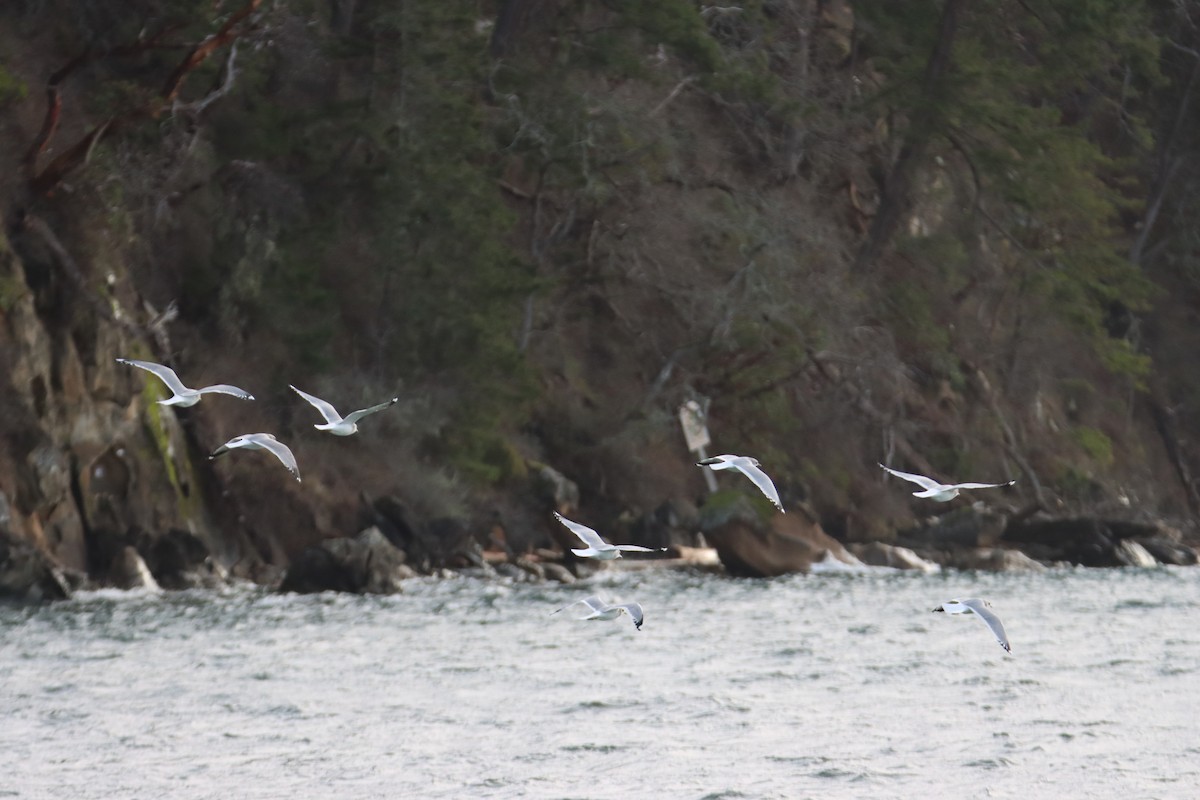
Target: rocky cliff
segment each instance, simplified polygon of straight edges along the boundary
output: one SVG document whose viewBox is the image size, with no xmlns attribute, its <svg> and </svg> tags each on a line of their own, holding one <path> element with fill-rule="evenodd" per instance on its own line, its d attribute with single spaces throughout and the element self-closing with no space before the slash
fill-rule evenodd
<svg viewBox="0 0 1200 800">
<path fill-rule="evenodd" d="M 705 500 L 705 482 L 681 438 L 676 409 L 689 398 L 705 403 L 716 451 L 754 453 L 775 478 L 785 503 L 843 542 L 919 540 L 927 509 L 879 476 L 879 460 L 926 473 L 1019 483 L 991 500 L 1006 520 L 1079 515 L 1147 522 L 1165 518 L 1187 540 L 1197 506 L 1193 441 L 1200 418 L 1190 360 L 1197 286 L 1187 216 L 1196 198 L 1193 75 L 1174 9 L 1110 8 L 1086 26 L 1003 2 L 1006 25 L 957 0 L 914 4 L 906 13 L 878 1 L 786 0 L 743 7 L 671 2 L 586 5 L 552 2 L 402 4 L 211 2 L 46 1 L 0 8 L 0 179 L 5 226 L 0 248 L 0 525 L 12 547 L 30 542 L 64 573 L 123 582 L 132 546 L 162 585 L 187 585 L 231 573 L 267 582 L 309 547 L 375 527 L 427 569 L 477 561 L 480 547 L 519 553 L 555 541 L 548 508 L 582 509 L 608 531 L 688 544 L 663 516 Z M 123 356 L 171 363 L 191 385 L 226 381 L 251 390 L 254 404 L 217 396 L 187 410 L 162 407 L 158 382 L 113 360 Z M 320 434 L 289 382 L 349 409 L 399 395 L 402 401 L 348 440 Z M 253 453 L 209 463 L 205 455 L 232 435 L 272 431 L 296 451 L 304 483 Z"/>
</svg>

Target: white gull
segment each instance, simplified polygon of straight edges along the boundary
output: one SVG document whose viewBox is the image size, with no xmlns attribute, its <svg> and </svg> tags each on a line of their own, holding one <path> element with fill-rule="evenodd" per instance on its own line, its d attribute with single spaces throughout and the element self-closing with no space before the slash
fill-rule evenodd
<svg viewBox="0 0 1200 800">
<path fill-rule="evenodd" d="M 247 400 L 255 400 L 251 394 L 235 386 L 223 384 L 214 385 L 198 389 L 192 389 L 185 386 L 178 377 L 174 370 L 166 366 L 151 362 L 120 358 L 116 358 L 117 362 L 143 369 L 157 376 L 174 393 L 170 399 L 156 401 L 161 405 L 187 407 L 197 404 L 203 394 L 212 393 L 226 394 Z"/>
<path fill-rule="evenodd" d="M 1007 487 L 1016 483 L 1015 479 L 1004 483 L 973 483 L 943 484 L 924 476 L 895 470 L 880 463 L 879 466 L 889 473 L 896 476 L 917 484 L 921 486 L 923 491 L 913 493 L 914 497 L 926 498 L 939 502 L 947 502 L 955 498 L 962 489 L 975 489 Z"/>
<path fill-rule="evenodd" d="M 398 397 L 386 402 L 368 408 L 355 411 L 343 418 L 330 403 L 303 391 L 292 385 L 288 386 L 317 409 L 325 419 L 327 423 L 314 425 L 316 429 L 329 432 L 339 436 L 349 436 L 357 432 L 358 428 L 357 422 L 367 416 L 388 408 L 398 402 Z"/>
<path fill-rule="evenodd" d="M 760 462 L 752 457 L 732 455 L 720 455 L 709 458 L 697 463 L 698 466 L 707 466 L 714 470 L 734 469 L 742 473 L 752 481 L 755 485 L 780 511 L 784 512 L 777 490 L 772 481 L 760 467 Z"/>
<path fill-rule="evenodd" d="M 640 630 L 644 620 L 643 608 L 638 603 L 616 604 L 611 604 L 596 596 L 589 597 L 576 601 L 554 611 L 551 616 L 580 603 L 587 605 L 590 611 L 587 615 L 577 618 L 581 620 L 614 620 L 624 613 L 630 616 L 637 630 Z"/>
<path fill-rule="evenodd" d="M 1011 652 L 1011 648 L 1003 626 L 1000 620 L 991 610 L 991 604 L 987 601 L 976 597 L 962 600 L 950 600 L 933 609 L 933 612 L 942 612 L 953 615 L 966 614 L 974 614 L 987 626 L 1005 651 Z"/>
<path fill-rule="evenodd" d="M 296 460 L 291 450 L 270 433 L 254 433 L 237 436 L 231 439 L 216 449 L 209 456 L 210 460 L 236 449 L 250 449 L 265 450 L 277 457 L 293 475 L 297 481 L 301 480 Z"/>
<path fill-rule="evenodd" d="M 622 557 L 622 551 L 643 552 L 655 552 L 655 549 L 634 545 L 613 545 L 603 540 L 596 531 L 586 526 L 568 519 L 554 511 L 555 518 L 577 536 L 588 547 L 584 549 L 572 549 L 573 553 L 579 557 L 592 558 L 599 560 L 610 560 Z M 668 548 L 658 548 L 664 551 Z"/>
</svg>

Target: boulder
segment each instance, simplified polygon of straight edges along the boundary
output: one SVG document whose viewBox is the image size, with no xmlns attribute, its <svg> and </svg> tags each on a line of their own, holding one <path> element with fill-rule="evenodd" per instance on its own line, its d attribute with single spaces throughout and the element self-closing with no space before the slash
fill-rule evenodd
<svg viewBox="0 0 1200 800">
<path fill-rule="evenodd" d="M 109 571 L 115 585 L 125 590 L 140 589 L 150 591 L 158 591 L 162 590 L 146 563 L 136 549 L 131 546 L 125 546 L 115 560 Z"/>
<path fill-rule="evenodd" d="M 1200 561 L 1194 549 L 1176 540 L 1156 536 L 1152 537 L 1141 538 L 1134 540 L 1159 562 L 1164 564 L 1190 566 L 1195 565 Z"/>
<path fill-rule="evenodd" d="M 1008 521 L 1006 516 L 988 509 L 979 504 L 956 509 L 940 516 L 923 526 L 902 533 L 897 540 L 899 544 L 919 550 L 928 548 L 938 550 L 945 550 L 962 548 L 993 547 L 999 542 L 1006 528 Z"/>
<path fill-rule="evenodd" d="M 664 502 L 652 511 L 638 516 L 629 527 L 626 541 L 638 543 L 650 547 L 698 547 L 701 543 L 697 529 L 699 513 L 694 505 L 684 500 L 673 499 Z"/>
<path fill-rule="evenodd" d="M 865 564 L 870 566 L 887 567 L 904 570 L 914 570 L 929 573 L 939 572 L 941 567 L 934 562 L 923 559 L 910 549 L 878 542 L 850 544 L 850 551 Z"/>
<path fill-rule="evenodd" d="M 152 573 L 162 586 L 169 589 L 214 588 L 228 583 L 228 573 L 214 559 L 207 544 L 195 534 L 179 528 L 172 528 L 152 541 L 147 551 L 147 560 Z"/>
<path fill-rule="evenodd" d="M 828 556 L 844 564 L 859 566 L 860 562 L 838 542 L 823 531 L 818 523 L 797 514 L 780 514 L 762 503 L 757 503 L 741 493 L 718 492 L 710 497 L 700 513 L 700 528 L 706 539 L 716 550 L 722 563 L 730 575 L 752 577 L 770 577 L 789 573 L 809 571 L 814 563 L 822 561 Z"/>
<path fill-rule="evenodd" d="M 1155 567 L 1158 563 L 1154 556 L 1148 552 L 1144 546 L 1131 539 L 1123 539 L 1117 543 L 1115 550 L 1116 557 L 1126 566 L 1146 568 Z"/>
<path fill-rule="evenodd" d="M 544 566 L 539 562 L 532 559 L 522 557 L 518 557 L 514 562 L 516 566 L 527 573 L 538 582 L 546 580 L 546 572 Z"/>
<path fill-rule="evenodd" d="M 544 571 L 546 578 L 562 584 L 570 584 L 576 582 L 576 577 L 567 568 L 560 564 L 551 562 L 542 562 L 542 567 Z"/>
<path fill-rule="evenodd" d="M 29 542 L 14 535 L 4 529 L 0 529 L 0 598 L 28 601 L 58 600 L 69 598 L 71 589 L 66 576 L 44 553 Z"/>
<path fill-rule="evenodd" d="M 416 575 L 405 563 L 405 554 L 391 543 L 378 528 L 371 527 L 352 538 L 329 539 L 305 550 L 290 565 L 278 589 L 283 592 L 312 593 L 326 591 L 378 594 L 400 593 L 402 580 Z"/>
<path fill-rule="evenodd" d="M 483 549 L 460 520 L 449 518 L 436 519 L 426 524 L 418 524 L 411 519 L 407 508 L 397 497 L 388 495 L 373 502 L 366 500 L 366 517 L 373 521 L 371 526 L 378 530 L 395 547 L 407 554 L 409 563 L 422 572 L 431 573 L 436 570 L 449 567 L 457 568 L 478 567 L 484 563 Z"/>
<path fill-rule="evenodd" d="M 961 570 L 973 570 L 995 572 L 1042 572 L 1046 570 L 1045 566 L 1018 550 L 995 547 L 996 548 L 973 548 L 966 550 L 952 552 L 942 564 L 945 566 Z"/>
<path fill-rule="evenodd" d="M 505 562 L 495 565 L 494 569 L 496 574 L 517 583 L 526 583 L 537 582 L 539 579 L 535 574 L 514 563 Z"/>
</svg>

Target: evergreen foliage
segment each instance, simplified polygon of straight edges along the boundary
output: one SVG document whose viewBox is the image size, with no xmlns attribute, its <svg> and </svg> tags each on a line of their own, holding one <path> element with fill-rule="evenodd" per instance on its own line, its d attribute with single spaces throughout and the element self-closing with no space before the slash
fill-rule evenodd
<svg viewBox="0 0 1200 800">
<path fill-rule="evenodd" d="M 1104 327 L 1105 314 L 1116 300 L 1135 310 L 1147 308 L 1152 286 L 1127 258 L 1119 224 L 1121 213 L 1137 206 L 1140 198 L 1132 195 L 1134 163 L 1126 155 L 1146 148 L 1150 138 L 1135 101 L 1138 92 L 1157 83 L 1157 44 L 1145 6 L 1120 0 L 1075 0 L 1053 3 L 999 2 L 966 5 L 954 43 L 952 70 L 933 99 L 917 93 L 941 4 L 932 0 L 901 4 L 877 0 L 860 4 L 870 30 L 865 46 L 889 80 L 876 101 L 903 118 L 920 118 L 947 158 L 961 155 L 976 180 L 977 206 L 1005 239 L 1019 247 L 1007 267 L 1047 309 L 1077 324 L 1093 338 L 1099 354 L 1112 370 L 1143 379 L 1150 364 L 1125 339 L 1112 337 Z"/>
</svg>

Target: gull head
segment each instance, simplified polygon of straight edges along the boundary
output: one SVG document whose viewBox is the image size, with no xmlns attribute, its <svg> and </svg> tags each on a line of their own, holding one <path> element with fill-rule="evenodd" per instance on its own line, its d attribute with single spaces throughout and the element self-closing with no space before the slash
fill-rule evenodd
<svg viewBox="0 0 1200 800">
<path fill-rule="evenodd" d="M 944 608 L 943 607 L 939 605 L 939 606 L 931 610 L 935 613 L 940 612 L 944 612 Z"/>
</svg>

